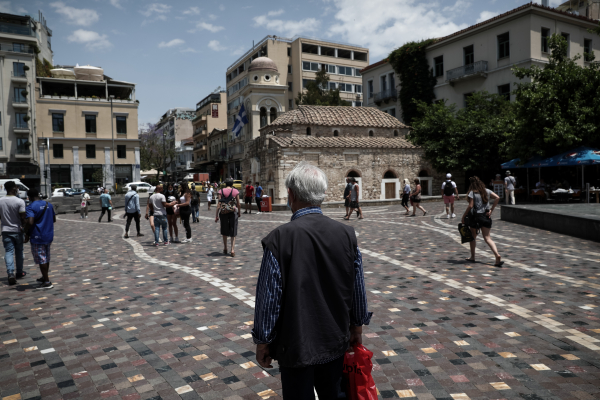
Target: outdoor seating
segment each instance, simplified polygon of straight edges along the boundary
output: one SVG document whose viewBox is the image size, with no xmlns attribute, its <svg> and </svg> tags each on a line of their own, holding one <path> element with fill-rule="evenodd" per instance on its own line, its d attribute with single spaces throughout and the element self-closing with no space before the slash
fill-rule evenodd
<svg viewBox="0 0 600 400">
<path fill-rule="evenodd" d="M 544 190 L 540 189 L 532 189 L 531 192 L 532 199 L 537 200 L 535 201 L 541 202 L 546 198 L 546 194 L 545 194 Z"/>
</svg>

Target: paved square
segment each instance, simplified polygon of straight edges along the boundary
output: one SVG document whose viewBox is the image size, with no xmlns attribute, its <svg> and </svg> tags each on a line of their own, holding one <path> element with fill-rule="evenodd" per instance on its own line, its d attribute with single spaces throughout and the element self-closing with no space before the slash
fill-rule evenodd
<svg viewBox="0 0 600 400">
<path fill-rule="evenodd" d="M 82 221 L 77 215 L 60 215 L 52 248 L 51 278 L 56 288 L 44 291 L 34 290 L 39 272 L 34 264 L 28 244 L 25 248 L 26 278 L 10 288 L 3 273 L 0 288 L 0 399 L 277 399 L 282 395 L 278 368 L 263 370 L 256 361 L 250 333 L 253 322 L 255 286 L 262 255 L 260 241 L 271 229 L 289 220 L 290 213 L 241 215 L 234 259 L 223 255 L 219 226 L 202 204 L 201 223 L 193 224 L 193 243 L 153 247 L 149 223 L 143 222 L 143 238 L 123 239 L 125 221 L 117 216 L 114 223 L 96 223 L 97 213 Z M 398 206 L 365 208 L 365 219 L 346 222 L 355 228 L 363 256 L 370 310 L 375 313 L 370 325 L 364 329 L 363 342 L 373 353 L 374 377 L 381 398 L 436 399 L 600 399 L 600 317 L 598 313 L 600 249 L 596 243 L 495 220 L 492 235 L 506 264 L 501 269 L 493 267 L 494 258 L 482 239 L 478 243 L 478 263 L 467 263 L 468 247 L 461 245 L 456 225 L 459 219 L 438 219 L 442 203 L 424 203 L 428 217 L 404 217 Z M 325 209 L 325 214 L 341 221 L 343 209 Z M 457 202 L 458 212 L 464 210 L 465 202 Z"/>
</svg>

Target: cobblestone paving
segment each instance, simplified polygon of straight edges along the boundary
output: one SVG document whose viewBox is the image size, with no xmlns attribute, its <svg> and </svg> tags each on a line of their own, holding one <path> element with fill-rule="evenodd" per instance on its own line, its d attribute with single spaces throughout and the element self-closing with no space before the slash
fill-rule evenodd
<svg viewBox="0 0 600 400">
<path fill-rule="evenodd" d="M 260 241 L 270 230 L 289 219 L 289 212 L 241 216 L 235 259 L 224 255 L 218 226 L 203 206 L 201 223 L 193 224 L 193 243 L 154 248 L 148 222 L 143 223 L 144 238 L 123 239 L 124 220 L 98 224 L 96 212 L 83 222 L 77 215 L 59 216 L 52 252 L 51 277 L 56 288 L 45 291 L 33 290 L 39 274 L 26 244 L 25 263 L 29 276 L 10 288 L 4 276 L 0 282 L 0 399 L 264 399 L 281 397 L 279 369 L 264 370 L 257 365 L 251 340 L 255 287 L 262 254 Z M 366 208 L 365 219 L 345 222 L 355 227 L 363 254 L 370 309 L 376 314 L 363 334 L 364 345 L 375 353 L 373 373 L 381 398 L 444 399 L 600 399 L 600 321 L 598 313 L 600 250 L 595 243 L 495 220 L 492 234 L 506 263 L 503 269 L 494 268 L 491 254 L 483 241 L 479 241 L 478 263 L 467 263 L 468 249 L 461 245 L 456 226 L 458 219 L 438 219 L 442 204 L 426 203 L 427 217 L 404 217 L 396 207 Z M 327 215 L 341 220 L 343 210 L 326 210 Z M 457 206 L 464 211 L 464 201 Z"/>
</svg>

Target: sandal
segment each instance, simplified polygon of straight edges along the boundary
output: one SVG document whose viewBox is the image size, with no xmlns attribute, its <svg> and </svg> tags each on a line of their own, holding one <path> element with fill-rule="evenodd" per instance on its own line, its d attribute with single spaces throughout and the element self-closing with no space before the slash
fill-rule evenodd
<svg viewBox="0 0 600 400">
<path fill-rule="evenodd" d="M 228 253 L 227 249 L 224 249 L 223 252 L 223 254 L 228 254 Z"/>
<path fill-rule="evenodd" d="M 474 259 L 470 258 L 466 258 L 465 261 L 468 261 L 474 263 L 476 262 Z"/>
<path fill-rule="evenodd" d="M 504 263 L 504 261 L 500 261 L 499 263 L 494 264 L 495 267 L 502 268 L 502 266 Z"/>
<path fill-rule="evenodd" d="M 233 251 L 232 250 L 231 255 L 232 258 L 235 257 L 235 252 Z"/>
<path fill-rule="evenodd" d="M 428 215 L 427 214 L 426 210 L 423 215 L 424 216 Z"/>
<path fill-rule="evenodd" d="M 344 217 L 344 220 L 348 220 L 351 218 L 348 217 Z"/>
</svg>

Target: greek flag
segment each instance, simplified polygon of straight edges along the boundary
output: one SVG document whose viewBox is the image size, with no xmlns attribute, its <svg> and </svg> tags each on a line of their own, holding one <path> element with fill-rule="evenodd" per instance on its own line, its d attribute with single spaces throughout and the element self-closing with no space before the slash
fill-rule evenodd
<svg viewBox="0 0 600 400">
<path fill-rule="evenodd" d="M 243 126 L 249 122 L 246 113 L 244 105 L 242 104 L 240 108 L 239 112 L 236 118 L 235 124 L 232 130 L 233 134 L 237 137 L 238 137 L 242 130 Z"/>
</svg>

